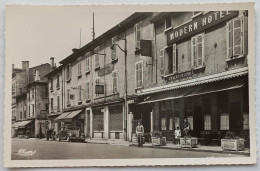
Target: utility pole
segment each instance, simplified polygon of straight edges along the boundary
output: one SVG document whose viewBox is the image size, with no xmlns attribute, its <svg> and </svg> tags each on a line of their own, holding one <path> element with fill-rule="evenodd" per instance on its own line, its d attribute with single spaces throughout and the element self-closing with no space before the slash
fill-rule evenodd
<svg viewBox="0 0 260 171">
<path fill-rule="evenodd" d="M 95 35 L 94 22 L 94 11 L 93 13 L 93 24 L 92 33 L 93 41 L 95 39 Z"/>
<path fill-rule="evenodd" d="M 82 29 L 80 27 L 80 37 L 79 48 L 81 48 L 81 35 Z"/>
</svg>

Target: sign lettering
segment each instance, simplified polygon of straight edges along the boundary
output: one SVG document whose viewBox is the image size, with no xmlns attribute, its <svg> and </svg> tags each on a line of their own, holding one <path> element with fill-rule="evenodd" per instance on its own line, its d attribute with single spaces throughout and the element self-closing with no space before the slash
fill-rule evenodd
<svg viewBox="0 0 260 171">
<path fill-rule="evenodd" d="M 174 43 L 180 40 L 193 35 L 202 31 L 210 27 L 227 20 L 234 17 L 238 15 L 238 11 L 211 11 L 213 12 L 209 12 L 199 17 L 194 19 L 191 21 L 172 30 L 170 30 L 166 33 L 167 39 L 167 44 L 169 45 Z"/>
</svg>

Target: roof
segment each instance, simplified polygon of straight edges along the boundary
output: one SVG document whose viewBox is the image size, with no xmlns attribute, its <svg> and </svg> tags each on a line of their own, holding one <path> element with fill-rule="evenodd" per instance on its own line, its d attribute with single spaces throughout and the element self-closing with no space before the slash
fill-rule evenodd
<svg viewBox="0 0 260 171">
<path fill-rule="evenodd" d="M 152 12 L 138 12 L 131 15 L 127 18 L 121 22 L 104 33 L 95 39 L 78 50 L 67 57 L 61 61 L 59 62 L 64 65 L 68 63 L 79 56 L 88 51 L 90 51 L 99 45 L 103 42 L 115 36 L 128 28 L 133 24 L 149 16 L 150 15 L 152 15 Z"/>
<path fill-rule="evenodd" d="M 28 87 L 29 87 L 36 84 L 47 84 L 47 82 L 45 81 L 40 81 L 42 80 L 38 81 L 34 81 L 31 83 L 25 86 Z"/>
<path fill-rule="evenodd" d="M 45 75 L 44 77 L 50 77 L 55 74 L 62 70 L 62 66 L 64 65 L 60 65 L 60 66 L 54 69 Z"/>
<path fill-rule="evenodd" d="M 248 67 L 244 67 L 242 68 L 234 69 L 229 71 L 225 71 L 220 73 L 214 74 L 209 75 L 195 78 L 192 79 L 179 82 L 165 85 L 154 87 L 142 90 L 138 90 L 140 91 L 136 92 L 140 95 L 144 95 L 156 93 L 165 91 L 177 89 L 201 84 L 208 83 L 215 81 L 227 79 L 236 77 L 248 74 Z"/>
</svg>

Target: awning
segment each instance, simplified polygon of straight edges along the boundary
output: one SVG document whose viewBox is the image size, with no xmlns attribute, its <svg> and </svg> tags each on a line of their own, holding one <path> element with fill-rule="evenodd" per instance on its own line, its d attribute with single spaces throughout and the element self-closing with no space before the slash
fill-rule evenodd
<svg viewBox="0 0 260 171">
<path fill-rule="evenodd" d="M 166 91 L 156 94 L 154 94 L 148 98 L 148 99 L 143 102 L 139 103 L 140 104 L 153 103 L 153 102 L 169 100 L 180 98 L 185 96 L 190 93 L 193 89 L 194 88 L 189 87 L 188 88 L 178 89 L 176 90 Z"/>
<path fill-rule="evenodd" d="M 83 109 L 79 110 L 77 110 L 63 113 L 54 120 L 54 122 L 58 122 L 71 121 L 72 119 L 83 111 Z"/>
<path fill-rule="evenodd" d="M 15 122 L 12 124 L 12 128 L 18 128 L 19 124 L 21 124 L 23 122 L 21 121 L 17 122 Z"/>
<path fill-rule="evenodd" d="M 22 121 L 18 126 L 18 128 L 25 128 L 26 125 L 30 123 L 31 123 L 32 120 L 28 120 L 26 121 Z"/>
<path fill-rule="evenodd" d="M 61 121 L 63 119 L 72 112 L 65 112 L 63 113 L 57 117 L 54 121 L 55 122 Z"/>
<path fill-rule="evenodd" d="M 160 93 L 152 94 L 148 99 L 143 102 L 139 103 L 140 104 L 152 103 L 154 102 L 168 100 L 180 98 L 184 97 L 188 97 L 198 95 L 204 94 L 217 92 L 222 91 L 239 88 L 243 87 L 246 83 L 245 79 L 241 78 L 234 78 L 231 80 L 226 80 L 200 85 L 189 87 L 177 89 L 169 91 L 165 91 Z"/>
</svg>

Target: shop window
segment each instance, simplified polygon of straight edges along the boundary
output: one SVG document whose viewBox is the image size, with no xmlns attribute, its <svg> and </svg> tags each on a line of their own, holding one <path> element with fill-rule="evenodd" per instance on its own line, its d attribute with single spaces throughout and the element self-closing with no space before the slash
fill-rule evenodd
<svg viewBox="0 0 260 171">
<path fill-rule="evenodd" d="M 118 92 L 118 73 L 114 71 L 113 73 L 112 71 L 112 81 L 113 79 L 112 84 L 113 92 L 114 94 Z"/>
<path fill-rule="evenodd" d="M 51 105 L 50 103 L 51 107 L 51 112 L 53 112 L 53 98 L 51 98 Z"/>
<path fill-rule="evenodd" d="M 227 58 L 229 59 L 235 57 L 242 56 L 244 53 L 244 38 L 243 21 L 243 17 L 239 17 L 241 18 L 236 18 L 231 20 L 226 24 L 227 42 Z"/>
<path fill-rule="evenodd" d="M 220 115 L 220 130 L 229 130 L 229 115 L 227 114 L 224 114 Z"/>
<path fill-rule="evenodd" d="M 81 58 L 80 56 L 77 60 L 78 72 L 78 76 L 81 76 L 82 72 L 80 71 L 82 71 L 81 64 Z"/>
<path fill-rule="evenodd" d="M 137 62 L 135 65 L 136 77 L 136 88 L 142 88 L 143 84 L 143 61 L 139 61 L 141 62 Z"/>
<path fill-rule="evenodd" d="M 187 117 L 189 124 L 190 122 L 190 129 L 193 130 L 193 116 L 189 116 Z"/>
<path fill-rule="evenodd" d="M 197 35 L 191 38 L 191 58 L 192 68 L 197 69 L 195 68 L 202 67 L 203 67 L 204 63 L 204 33 Z"/>
<path fill-rule="evenodd" d="M 180 121 L 179 117 L 175 117 L 175 128 L 176 130 L 178 126 L 180 129 Z"/>
<path fill-rule="evenodd" d="M 81 94 L 81 85 L 78 85 L 78 102 L 81 102 L 82 101 Z"/>
<path fill-rule="evenodd" d="M 136 50 L 139 50 L 140 48 L 141 34 L 141 22 L 140 22 L 136 24 L 135 25 L 135 44 Z"/>
<path fill-rule="evenodd" d="M 66 67 L 66 79 L 68 82 L 71 78 L 71 66 L 69 63 Z"/>
<path fill-rule="evenodd" d="M 99 62 L 99 55 L 97 54 L 94 55 L 95 61 L 95 69 L 99 68 L 100 67 Z"/>
<path fill-rule="evenodd" d="M 160 63 L 160 71 L 162 76 L 166 75 L 165 74 L 165 58 L 164 60 L 165 56 L 165 49 L 160 49 L 160 57 L 159 55 Z"/>
<path fill-rule="evenodd" d="M 171 20 L 171 16 L 167 16 L 165 20 L 165 30 L 167 30 L 171 28 L 172 26 Z"/>
<path fill-rule="evenodd" d="M 211 116 L 209 115 L 205 115 L 204 118 L 204 130 L 211 130 Z"/>
<path fill-rule="evenodd" d="M 56 88 L 59 89 L 60 87 L 60 79 L 59 75 L 57 75 L 57 79 Z"/>
<path fill-rule="evenodd" d="M 161 119 L 161 130 L 166 130 L 166 118 L 164 117 L 162 118 Z"/>
<path fill-rule="evenodd" d="M 249 130 L 249 114 L 248 113 L 244 113 L 243 116 L 243 129 L 245 130 Z"/>
<path fill-rule="evenodd" d="M 173 130 L 173 117 L 170 117 L 169 120 L 169 130 Z"/>
<path fill-rule="evenodd" d="M 90 98 L 90 85 L 88 81 L 86 84 L 86 100 L 89 100 Z"/>
<path fill-rule="evenodd" d="M 90 72 L 90 55 L 88 54 L 86 54 L 85 62 L 86 68 L 86 73 L 89 72 Z"/>
<path fill-rule="evenodd" d="M 61 111 L 60 110 L 60 96 L 57 96 L 57 112 Z"/>
</svg>

